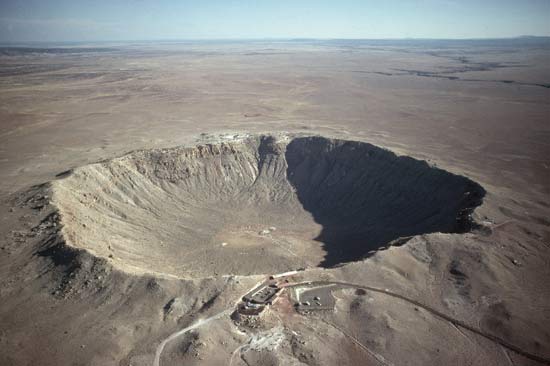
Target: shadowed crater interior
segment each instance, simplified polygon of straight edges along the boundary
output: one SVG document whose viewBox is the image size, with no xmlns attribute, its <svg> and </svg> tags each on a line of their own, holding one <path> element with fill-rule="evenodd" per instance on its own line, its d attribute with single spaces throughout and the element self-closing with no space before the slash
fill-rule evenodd
<svg viewBox="0 0 550 366">
<path fill-rule="evenodd" d="M 363 258 L 367 253 L 401 237 L 433 232 L 461 233 L 471 229 L 471 211 L 480 204 L 485 192 L 481 186 L 466 178 L 430 166 L 424 162 L 395 154 L 367 143 L 329 139 L 321 137 L 251 136 L 192 147 L 140 151 L 115 159 L 75 169 L 72 173 L 52 183 L 54 202 L 61 214 L 63 238 L 68 245 L 87 250 L 95 255 L 107 258 L 115 265 L 129 272 L 154 272 L 186 277 L 238 274 L 242 275 L 276 273 L 303 267 L 330 266 Z"/>
<path fill-rule="evenodd" d="M 297 195 L 305 210 L 310 212 L 323 229 L 316 239 L 324 244 L 327 255 L 321 265 L 328 266 L 361 258 L 366 252 L 376 249 L 397 238 L 432 232 L 460 233 L 470 230 L 472 223 L 470 216 L 472 210 L 480 204 L 485 193 L 482 187 L 469 179 L 429 166 L 426 162 L 403 156 L 397 156 L 391 152 L 366 143 L 343 141 L 331 141 L 321 138 L 296 139 L 288 145 L 286 155 L 288 165 L 287 174 L 289 180 L 296 189 Z"/>
</svg>

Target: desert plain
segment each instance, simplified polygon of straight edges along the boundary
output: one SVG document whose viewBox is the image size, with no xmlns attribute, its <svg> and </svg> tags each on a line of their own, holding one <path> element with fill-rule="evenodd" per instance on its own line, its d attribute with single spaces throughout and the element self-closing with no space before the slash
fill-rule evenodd
<svg viewBox="0 0 550 366">
<path fill-rule="evenodd" d="M 502 40 L 442 41 L 420 40 L 387 41 L 309 40 L 148 42 L 0 47 L 0 365 L 537 365 L 550 364 L 550 41 L 546 37 Z"/>
</svg>

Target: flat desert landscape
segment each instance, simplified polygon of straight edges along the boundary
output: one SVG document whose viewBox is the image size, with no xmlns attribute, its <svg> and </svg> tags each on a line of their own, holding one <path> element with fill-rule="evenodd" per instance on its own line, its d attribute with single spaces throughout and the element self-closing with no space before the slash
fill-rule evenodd
<svg viewBox="0 0 550 366">
<path fill-rule="evenodd" d="M 318 40 L 121 42 L 11 46 L 0 48 L 0 365 L 110 365 L 131 366 L 206 365 L 550 365 L 550 55 L 550 39 L 542 36 L 495 40 Z"/>
</svg>

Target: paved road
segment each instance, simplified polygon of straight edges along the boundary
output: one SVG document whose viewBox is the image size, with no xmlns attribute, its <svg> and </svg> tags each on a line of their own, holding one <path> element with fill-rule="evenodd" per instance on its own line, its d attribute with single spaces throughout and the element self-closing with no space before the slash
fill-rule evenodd
<svg viewBox="0 0 550 366">
<path fill-rule="evenodd" d="M 291 283 L 284 286 L 289 288 L 303 286 L 309 286 L 313 287 L 318 286 L 330 285 L 330 284 L 353 288 L 362 289 L 387 295 L 410 303 L 427 311 L 433 315 L 449 322 L 458 327 L 461 327 L 490 340 L 499 344 L 504 347 L 529 359 L 549 365 L 550 365 L 550 359 L 527 352 L 503 339 L 473 327 L 460 320 L 455 319 L 443 313 L 436 309 L 404 296 L 390 291 L 386 289 L 351 283 L 338 281 L 308 281 L 297 283 Z M 164 348 L 169 342 L 190 331 L 231 313 L 235 309 L 232 307 L 205 319 L 201 319 L 191 325 L 172 334 L 160 343 L 156 351 L 153 366 L 160 366 L 160 358 Z M 260 281 L 237 299 L 235 305 L 240 301 L 242 297 L 266 281 Z"/>
<path fill-rule="evenodd" d="M 337 281 L 306 281 L 308 282 L 295 283 L 286 285 L 285 287 L 312 286 L 320 286 L 330 284 L 340 285 L 341 286 L 362 289 L 387 295 L 410 303 L 427 311 L 433 315 L 449 322 L 456 326 L 461 327 L 499 344 L 504 347 L 529 359 L 549 365 L 550 365 L 550 359 L 534 354 L 527 352 L 503 339 L 492 334 L 486 333 L 479 329 L 473 327 L 460 320 L 455 319 L 443 313 L 436 309 L 404 296 L 390 291 L 386 289 L 378 288 L 369 286 Z"/>
</svg>

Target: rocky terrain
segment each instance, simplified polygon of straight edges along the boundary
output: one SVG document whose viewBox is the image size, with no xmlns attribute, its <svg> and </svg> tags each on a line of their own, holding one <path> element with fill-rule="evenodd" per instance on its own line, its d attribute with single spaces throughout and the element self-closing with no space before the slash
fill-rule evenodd
<svg viewBox="0 0 550 366">
<path fill-rule="evenodd" d="M 546 46 L 453 45 L 313 44 L 296 42 L 269 48 L 261 44 L 126 46 L 74 52 L 6 51 L 0 55 L 0 142 L 1 195 L 0 248 L 0 365 L 358 365 L 465 365 L 538 365 L 550 363 L 549 254 L 550 235 L 548 113 L 548 74 Z M 258 315 L 238 313 L 239 302 L 268 280 L 279 290 Z M 421 71 L 437 77 L 405 72 L 394 74 L 396 69 Z M 469 80 L 444 78 L 450 72 Z"/>
</svg>

